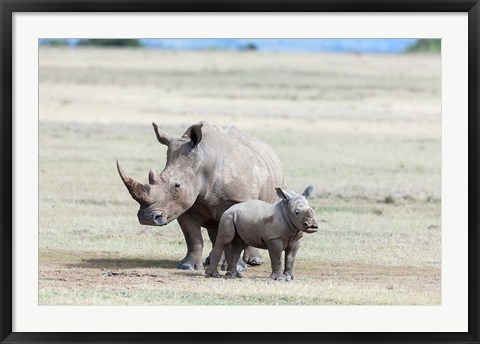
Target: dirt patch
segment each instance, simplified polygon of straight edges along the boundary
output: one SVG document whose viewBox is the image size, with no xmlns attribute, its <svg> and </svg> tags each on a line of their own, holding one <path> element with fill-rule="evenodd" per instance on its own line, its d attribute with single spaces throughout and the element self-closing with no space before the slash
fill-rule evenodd
<svg viewBox="0 0 480 344">
<path fill-rule="evenodd" d="M 195 283 L 200 284 L 208 283 L 212 280 L 204 278 L 204 271 L 181 271 L 173 267 L 161 267 L 162 261 L 150 261 L 111 259 L 96 259 L 75 264 L 46 268 L 41 269 L 39 279 L 40 289 L 63 291 L 82 291 L 86 290 L 121 291 L 132 289 L 153 290 L 164 287 L 173 288 L 178 285 Z M 433 267 L 399 267 L 362 264 L 353 262 L 337 263 L 323 263 L 315 268 L 309 267 L 306 262 L 301 262 L 296 269 L 296 273 L 299 283 L 317 285 L 351 285 L 361 289 L 368 289 L 397 290 L 433 293 L 438 293 L 441 279 L 440 269 Z M 249 267 L 244 275 L 244 281 L 252 283 L 268 283 L 270 271 L 269 262 L 258 267 Z"/>
</svg>

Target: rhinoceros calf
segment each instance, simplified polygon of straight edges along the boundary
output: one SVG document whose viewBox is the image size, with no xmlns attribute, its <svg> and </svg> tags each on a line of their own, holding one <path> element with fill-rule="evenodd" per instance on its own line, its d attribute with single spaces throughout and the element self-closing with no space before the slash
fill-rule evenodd
<svg viewBox="0 0 480 344">
<path fill-rule="evenodd" d="M 293 267 L 295 256 L 299 248 L 299 239 L 303 236 L 303 232 L 312 233 L 317 231 L 318 225 L 313 209 L 309 206 L 307 200 L 313 192 L 313 186 L 308 186 L 302 194 L 289 193 L 279 188 L 275 189 L 281 200 L 273 205 L 259 200 L 253 200 L 231 206 L 222 216 L 219 225 L 216 241 L 210 257 L 210 264 L 206 271 L 206 277 L 220 277 L 217 268 L 217 264 L 225 248 L 230 244 L 230 249 L 227 257 L 228 269 L 226 277 L 242 277 L 234 263 L 238 260 L 241 252 L 248 245 L 259 248 L 268 249 L 271 260 L 272 272 L 270 278 L 277 280 L 294 280 Z M 281 254 L 285 250 L 285 268 L 282 273 L 282 265 Z"/>
<path fill-rule="evenodd" d="M 203 241 L 201 227 L 205 227 L 214 245 L 219 221 L 224 211 L 234 204 L 254 199 L 272 202 L 276 199 L 274 188 L 283 185 L 283 175 L 281 163 L 278 157 L 270 146 L 259 140 L 247 135 L 234 126 L 223 128 L 204 122 L 200 122 L 189 127 L 182 137 L 175 139 L 152 123 L 159 143 L 168 146 L 166 166 L 161 173 L 151 170 L 148 184 L 139 183 L 127 175 L 117 160 L 117 166 L 120 176 L 131 195 L 140 205 L 137 216 L 141 225 L 163 226 L 177 219 L 185 237 L 187 245 L 187 254 L 179 265 L 179 269 L 199 269 L 203 267 L 202 260 Z M 245 249 L 244 260 L 251 265 L 263 263 L 259 250 Z"/>
</svg>

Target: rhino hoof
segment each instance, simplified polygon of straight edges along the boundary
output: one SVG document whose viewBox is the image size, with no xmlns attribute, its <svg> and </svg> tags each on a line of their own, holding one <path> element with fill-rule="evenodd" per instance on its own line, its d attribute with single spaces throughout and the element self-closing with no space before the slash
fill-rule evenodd
<svg viewBox="0 0 480 344">
<path fill-rule="evenodd" d="M 263 264 L 263 259 L 260 257 L 255 257 L 251 258 L 246 262 L 250 265 L 259 265 Z"/>
<path fill-rule="evenodd" d="M 227 272 L 225 276 L 227 278 L 243 278 L 243 275 L 238 272 L 233 273 L 228 271 Z"/>
<path fill-rule="evenodd" d="M 193 266 L 189 263 L 181 263 L 178 267 L 178 269 L 183 270 L 194 270 L 194 266 Z"/>
<path fill-rule="evenodd" d="M 237 264 L 237 271 L 242 272 L 246 271 L 247 266 L 245 262 L 241 259 L 240 259 Z"/>
<path fill-rule="evenodd" d="M 179 264 L 178 269 L 183 270 L 196 270 L 203 269 L 203 264 L 201 260 L 202 259 L 197 259 L 189 257 L 187 259 L 187 257 L 182 260 L 181 260 Z"/>
</svg>

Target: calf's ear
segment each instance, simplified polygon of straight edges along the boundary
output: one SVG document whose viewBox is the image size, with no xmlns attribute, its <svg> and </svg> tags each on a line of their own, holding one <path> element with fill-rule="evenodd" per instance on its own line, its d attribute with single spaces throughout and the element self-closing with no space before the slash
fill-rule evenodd
<svg viewBox="0 0 480 344">
<path fill-rule="evenodd" d="M 158 141 L 162 144 L 168 146 L 169 146 L 172 140 L 172 137 L 165 132 L 158 128 L 157 124 L 153 122 L 152 123 L 153 127 Z"/>
<path fill-rule="evenodd" d="M 289 193 L 284 190 L 283 190 L 280 188 L 275 188 L 276 191 L 279 198 L 286 200 L 288 200 L 292 198 L 292 197 Z"/>
<path fill-rule="evenodd" d="M 313 196 L 314 194 L 314 189 L 312 185 L 311 185 L 307 186 L 307 187 L 302 194 L 302 196 L 303 196 L 308 199 L 309 198 Z"/>
</svg>

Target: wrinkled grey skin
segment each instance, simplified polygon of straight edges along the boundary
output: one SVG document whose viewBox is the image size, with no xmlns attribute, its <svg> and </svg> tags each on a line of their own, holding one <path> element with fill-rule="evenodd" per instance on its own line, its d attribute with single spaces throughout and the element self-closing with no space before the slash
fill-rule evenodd
<svg viewBox="0 0 480 344">
<path fill-rule="evenodd" d="M 235 127 L 221 128 L 202 121 L 189 127 L 182 137 L 174 138 L 159 129 L 155 122 L 153 125 L 158 141 L 168 147 L 166 165 L 161 173 L 151 170 L 149 174 L 149 184 L 140 184 L 128 176 L 117 161 L 117 167 L 120 175 L 131 195 L 140 205 L 137 215 L 141 225 L 163 226 L 176 219 L 184 234 L 187 245 L 187 254 L 179 264 L 179 269 L 199 269 L 203 267 L 202 260 L 203 241 L 201 227 L 205 227 L 214 246 L 219 222 L 222 215 L 232 205 L 257 198 L 271 203 L 277 198 L 273 188 L 283 185 L 283 174 L 280 160 L 270 146 L 244 133 Z M 258 249 L 246 249 L 243 259 L 249 264 L 257 265 L 263 262 Z"/>
<path fill-rule="evenodd" d="M 238 260 L 242 249 L 248 245 L 264 249 L 268 249 L 271 260 L 272 272 L 270 277 L 275 280 L 291 280 L 295 278 L 292 270 L 295 257 L 300 245 L 299 239 L 306 233 L 315 233 L 318 229 L 318 224 L 313 209 L 309 207 L 307 200 L 313 193 L 313 186 L 308 186 L 302 195 L 287 192 L 279 188 L 275 189 L 281 200 L 275 204 L 271 204 L 258 200 L 254 200 L 235 205 L 228 209 L 222 216 L 215 244 L 211 254 L 211 263 L 206 272 L 206 277 L 220 277 L 217 268 L 217 264 L 224 250 L 230 245 L 227 257 L 228 267 L 226 277 L 242 277 L 235 265 L 229 264 Z M 282 273 L 282 263 L 281 254 L 285 250 L 285 267 Z"/>
</svg>

